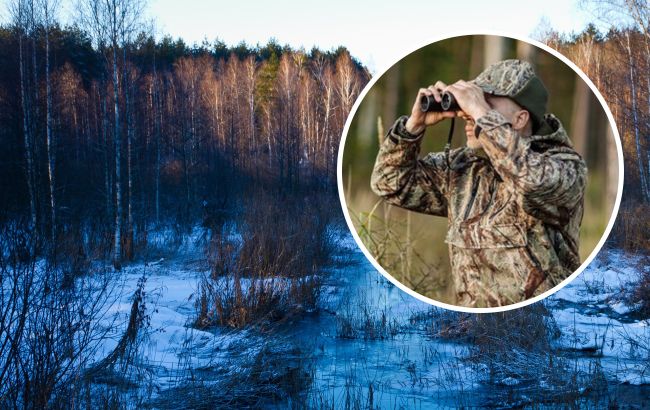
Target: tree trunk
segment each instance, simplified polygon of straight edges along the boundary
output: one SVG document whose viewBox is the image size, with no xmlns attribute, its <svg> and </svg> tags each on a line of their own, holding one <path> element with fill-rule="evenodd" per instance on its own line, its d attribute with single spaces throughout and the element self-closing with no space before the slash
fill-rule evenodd
<svg viewBox="0 0 650 410">
<path fill-rule="evenodd" d="M 134 244 L 133 203 L 132 157 L 132 137 L 133 129 L 132 124 L 130 100 L 130 85 L 126 57 L 126 45 L 124 45 L 123 52 L 123 81 L 125 101 L 125 117 L 127 136 L 127 220 L 126 235 L 123 239 L 124 243 L 123 251 L 127 260 L 133 260 Z"/>
<path fill-rule="evenodd" d="M 648 115 L 646 121 L 646 130 L 650 131 L 650 74 L 647 70 L 650 69 L 650 38 L 644 37 L 646 48 L 646 54 L 645 52 L 646 60 L 646 66 L 647 68 L 644 74 L 645 74 L 646 78 L 646 87 L 647 107 Z M 650 150 L 646 149 L 647 161 L 647 175 L 650 176 Z M 648 193 L 648 197 L 650 197 L 650 186 L 647 186 Z"/>
<path fill-rule="evenodd" d="M 505 38 L 498 36 L 486 36 L 484 46 L 484 68 L 486 68 L 490 65 L 503 59 L 505 55 L 506 49 Z"/>
<path fill-rule="evenodd" d="M 25 64 L 23 50 L 23 34 L 21 30 L 19 38 L 19 58 L 20 80 L 20 87 L 23 117 L 23 131 L 25 150 L 26 176 L 30 205 L 30 219 L 32 228 L 37 228 L 37 219 L 34 186 L 34 176 L 33 157 L 29 122 L 30 120 L 29 109 L 27 99 L 25 71 Z"/>
<path fill-rule="evenodd" d="M 102 127 L 102 131 L 104 147 L 104 162 L 105 184 L 106 214 L 110 220 L 113 215 L 113 209 L 112 202 L 113 204 L 112 185 L 112 174 L 110 169 L 109 150 L 110 142 L 109 144 L 108 125 L 108 116 L 106 104 L 107 97 L 105 83 L 103 83 L 104 94 L 100 94 L 101 103 Z"/>
<path fill-rule="evenodd" d="M 51 107 L 52 103 L 51 91 L 50 74 L 49 47 L 49 20 L 46 9 L 45 36 L 45 68 L 46 90 L 46 145 L 48 164 L 48 174 L 50 201 L 50 212 L 51 222 L 50 233 L 53 246 L 56 239 L 56 211 L 55 188 L 55 156 L 53 144 Z"/>
<path fill-rule="evenodd" d="M 117 55 L 117 42 L 113 41 L 113 78 L 114 110 L 114 128 L 115 150 L 115 200 L 116 204 L 115 213 L 114 253 L 113 260 L 113 265 L 116 270 L 121 270 L 122 251 L 121 246 L 122 220 L 122 202 L 121 169 L 121 144 L 120 133 L 119 110 L 119 87 L 118 78 Z"/>
<path fill-rule="evenodd" d="M 536 63 L 537 55 L 537 47 L 524 41 L 517 41 L 516 46 L 516 50 L 517 58 L 521 60 L 527 61 L 533 65 L 537 64 Z"/>
<path fill-rule="evenodd" d="M 575 84 L 573 100 L 573 104 L 571 126 L 571 138 L 574 144 L 576 151 L 585 158 L 588 158 L 586 150 L 589 124 L 590 100 L 590 89 L 579 75 L 575 74 Z"/>
<path fill-rule="evenodd" d="M 158 116 L 157 112 L 159 108 L 158 102 L 157 75 L 155 59 L 155 54 L 154 56 L 152 90 L 152 107 L 153 129 L 156 147 L 155 183 L 154 181 L 155 189 L 155 216 L 156 224 L 159 224 L 160 220 L 160 162 L 161 158 L 160 137 L 160 125 L 158 122 Z"/>
<path fill-rule="evenodd" d="M 614 134 L 611 125 L 607 120 L 606 129 L 607 130 L 606 137 L 606 162 L 605 160 L 606 168 L 606 202 L 607 206 L 606 213 L 608 216 L 612 213 L 617 193 L 618 181 L 618 171 L 619 173 L 617 152 Z"/>
<path fill-rule="evenodd" d="M 644 201 L 648 201 L 648 195 L 645 171 L 642 161 L 643 162 L 640 141 L 640 134 L 637 107 L 637 102 L 635 78 L 634 61 L 630 44 L 629 32 L 626 32 L 627 48 L 626 46 L 629 62 L 629 81 L 632 107 L 633 129 L 634 132 L 638 166 L 643 198 Z"/>
</svg>

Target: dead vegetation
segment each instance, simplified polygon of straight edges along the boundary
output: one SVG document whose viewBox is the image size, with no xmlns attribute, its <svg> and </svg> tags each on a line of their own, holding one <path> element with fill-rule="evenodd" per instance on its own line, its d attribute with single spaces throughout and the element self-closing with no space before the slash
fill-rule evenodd
<svg viewBox="0 0 650 410">
<path fill-rule="evenodd" d="M 650 205 L 642 203 L 635 203 L 631 204 L 622 205 L 619 210 L 615 226 L 613 238 L 621 248 L 631 253 L 644 252 L 650 251 L 650 220 L 648 216 L 650 213 Z"/>
<path fill-rule="evenodd" d="M 266 407 L 283 403 L 300 403 L 299 395 L 312 381 L 313 365 L 309 354 L 303 351 L 290 341 L 282 338 L 267 341 L 253 351 L 249 351 L 251 346 L 245 346 L 231 354 L 231 362 L 224 364 L 212 380 L 194 377 L 184 379 L 171 388 L 163 391 L 148 404 L 154 408 L 233 409 Z"/>
<path fill-rule="evenodd" d="M 548 404 L 573 407 L 597 402 L 601 404 L 609 401 L 608 384 L 598 358 L 592 358 L 588 365 L 580 362 L 580 352 L 569 352 L 558 350 L 553 342 L 561 336 L 560 330 L 546 307 L 541 302 L 518 309 L 499 313 L 483 314 L 469 314 L 432 309 L 426 313 L 412 316 L 411 323 L 428 331 L 435 338 L 468 343 L 467 353 L 460 363 L 445 362 L 442 367 L 450 367 L 444 374 L 454 375 L 463 374 L 462 379 L 471 378 L 477 383 L 489 386 L 491 393 L 486 405 L 497 406 L 526 406 Z M 470 375 L 462 369 L 467 367 L 472 370 Z M 439 381 L 445 385 L 444 378 Z"/>
<path fill-rule="evenodd" d="M 646 256 L 640 258 L 637 264 L 637 279 L 631 282 L 624 284 L 622 289 L 623 299 L 626 304 L 630 306 L 632 314 L 635 319 L 639 319 L 641 320 L 650 318 L 650 257 Z"/>
<path fill-rule="evenodd" d="M 70 280 L 70 268 L 86 262 L 72 260 L 67 264 L 59 264 L 56 257 L 49 260 L 37 258 L 35 250 L 39 249 L 34 232 L 20 225 L 12 224 L 0 227 L 0 408 L 64 408 L 65 398 L 77 391 L 82 383 L 81 372 L 92 359 L 100 342 L 110 330 L 99 324 L 100 318 L 104 316 L 112 303 L 115 278 L 110 273 L 95 271 L 75 281 Z"/>
<path fill-rule="evenodd" d="M 336 337 L 342 339 L 383 340 L 392 339 L 400 332 L 401 328 L 397 320 L 391 312 L 385 309 L 376 309 L 369 304 L 366 297 L 362 296 L 354 299 L 359 303 L 353 303 L 348 299 L 345 300 L 336 316 Z"/>
<path fill-rule="evenodd" d="M 243 221 L 230 236 L 221 230 L 214 230 L 207 250 L 212 266 L 210 274 L 203 277 L 198 286 L 197 316 L 195 324 L 199 329 L 216 325 L 239 328 L 251 325 L 264 326 L 282 321 L 300 313 L 314 311 L 317 307 L 321 286 L 321 269 L 330 262 L 335 246 L 329 224 L 332 218 L 332 208 L 326 203 L 318 202 L 316 196 L 291 196 L 281 206 L 273 196 L 267 194 L 250 203 L 244 208 Z"/>
<path fill-rule="evenodd" d="M 90 380 L 100 379 L 108 375 L 112 375 L 116 369 L 122 374 L 126 372 L 128 366 L 132 365 L 136 359 L 138 352 L 138 345 L 142 335 L 148 327 L 149 317 L 147 313 L 145 298 L 145 289 L 146 277 L 143 275 L 138 281 L 136 289 L 134 293 L 126 329 L 118 342 L 116 347 L 105 357 L 85 370 L 85 377 Z"/>
</svg>

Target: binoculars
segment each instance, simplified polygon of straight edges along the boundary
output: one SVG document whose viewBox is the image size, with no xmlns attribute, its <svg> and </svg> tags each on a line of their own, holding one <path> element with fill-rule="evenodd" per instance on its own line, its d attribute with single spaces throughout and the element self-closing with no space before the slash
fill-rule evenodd
<svg viewBox="0 0 650 410">
<path fill-rule="evenodd" d="M 449 92 L 443 92 L 440 102 L 437 102 L 432 95 L 423 95 L 420 99 L 420 108 L 422 112 L 432 112 L 455 111 L 460 110 L 460 108 L 456 101 L 454 96 Z"/>
</svg>

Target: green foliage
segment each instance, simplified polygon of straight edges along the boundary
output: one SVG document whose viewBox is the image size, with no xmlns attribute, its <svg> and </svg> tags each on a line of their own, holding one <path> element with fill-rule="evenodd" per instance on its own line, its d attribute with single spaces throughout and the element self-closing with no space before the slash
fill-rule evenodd
<svg viewBox="0 0 650 410">
<path fill-rule="evenodd" d="M 272 103 L 275 93 L 275 87 L 279 64 L 279 59 L 274 50 L 269 56 L 267 60 L 262 63 L 258 80 L 256 84 L 255 93 L 255 99 L 258 110 Z"/>
</svg>

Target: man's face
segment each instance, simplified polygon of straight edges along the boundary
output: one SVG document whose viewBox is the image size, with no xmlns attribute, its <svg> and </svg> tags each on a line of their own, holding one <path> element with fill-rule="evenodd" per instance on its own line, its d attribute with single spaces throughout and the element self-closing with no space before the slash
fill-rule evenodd
<svg viewBox="0 0 650 410">
<path fill-rule="evenodd" d="M 528 120 L 529 116 L 526 110 L 523 110 L 518 104 L 508 97 L 495 96 L 488 94 L 484 94 L 486 102 L 487 102 L 491 109 L 498 111 L 507 120 L 512 124 L 513 128 L 517 131 L 523 132 L 528 124 Z M 466 122 L 465 127 L 465 131 L 467 139 L 467 146 L 472 149 L 476 149 L 481 148 L 481 144 L 474 131 L 476 125 L 474 119 L 467 115 L 463 115 L 462 117 Z"/>
</svg>

